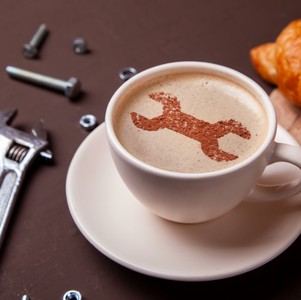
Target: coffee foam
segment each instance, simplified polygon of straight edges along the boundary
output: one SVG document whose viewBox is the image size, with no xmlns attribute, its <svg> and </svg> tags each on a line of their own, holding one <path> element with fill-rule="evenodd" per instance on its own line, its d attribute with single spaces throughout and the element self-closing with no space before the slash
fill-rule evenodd
<svg viewBox="0 0 301 300">
<path fill-rule="evenodd" d="M 114 118 L 115 122 L 114 129 L 120 142 L 127 151 L 137 158 L 153 166 L 172 171 L 194 173 L 215 171 L 229 167 L 242 161 L 253 154 L 263 142 L 267 131 L 267 119 L 261 105 L 252 94 L 242 87 L 225 79 L 205 74 L 188 73 L 186 74 L 175 74 L 161 77 L 155 80 L 136 87 L 123 96 Z M 176 97 L 180 103 L 181 111 L 195 118 L 211 123 L 232 119 L 240 123 L 250 131 L 251 135 L 250 139 L 244 139 L 235 134 L 230 133 L 218 139 L 219 148 L 238 157 L 237 159 L 229 161 L 217 161 L 205 155 L 199 142 L 184 135 L 167 128 L 150 131 L 136 127 L 131 117 L 131 113 L 136 113 L 149 119 L 155 118 L 162 115 L 163 105 L 150 98 L 150 94 L 159 92 L 167 93 Z"/>
</svg>

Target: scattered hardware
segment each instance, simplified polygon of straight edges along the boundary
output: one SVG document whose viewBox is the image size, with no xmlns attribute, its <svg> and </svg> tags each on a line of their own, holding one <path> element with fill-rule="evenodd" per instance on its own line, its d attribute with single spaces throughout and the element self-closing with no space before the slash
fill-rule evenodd
<svg viewBox="0 0 301 300">
<path fill-rule="evenodd" d="M 84 54 L 88 52 L 88 45 L 85 39 L 80 37 L 76 38 L 75 38 L 73 42 L 73 49 L 76 54 Z"/>
<path fill-rule="evenodd" d="M 62 299 L 63 300 L 83 300 L 83 299 L 80 292 L 75 290 L 69 290 L 71 291 L 67 291 L 64 295 Z"/>
<path fill-rule="evenodd" d="M 137 70 L 135 68 L 131 67 L 128 67 L 123 69 L 119 72 L 119 76 L 121 80 L 126 81 L 132 77 L 137 74 Z"/>
<path fill-rule="evenodd" d="M 32 131 L 32 135 L 26 133 L 16 129 L 8 125 L 16 115 L 17 111 L 16 109 L 8 109 L 0 111 L 0 152 L 2 163 L 0 167 L 0 197 L 1 201 L 0 212 L 0 247 L 3 241 L 5 233 L 16 201 L 17 195 L 25 174 L 32 161 L 39 155 L 46 151 L 52 156 L 50 150 L 47 150 L 48 144 L 47 137 L 47 133 L 44 127 L 44 123 L 40 121 L 36 124 Z"/>
<path fill-rule="evenodd" d="M 27 58 L 34 58 L 38 56 L 38 48 L 41 44 L 48 32 L 48 30 L 45 24 L 41 24 L 37 31 L 34 35 L 29 43 L 23 45 L 23 55 Z"/>
<path fill-rule="evenodd" d="M 95 116 L 91 114 L 86 114 L 88 115 L 84 115 L 80 118 L 80 122 L 79 122 L 81 127 L 86 130 L 89 131 L 93 130 L 97 125 L 98 124 L 97 120 Z"/>
<path fill-rule="evenodd" d="M 29 71 L 11 66 L 6 66 L 6 73 L 13 78 L 28 82 L 56 90 L 63 92 L 68 97 L 72 99 L 77 97 L 80 93 L 80 82 L 76 77 L 72 77 L 66 81 L 47 76 Z"/>
</svg>

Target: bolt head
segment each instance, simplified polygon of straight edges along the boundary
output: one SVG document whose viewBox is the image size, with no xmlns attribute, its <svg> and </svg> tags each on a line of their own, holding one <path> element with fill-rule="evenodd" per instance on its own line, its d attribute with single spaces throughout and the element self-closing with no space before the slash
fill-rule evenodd
<svg viewBox="0 0 301 300">
<path fill-rule="evenodd" d="M 23 47 L 23 55 L 27 58 L 35 58 L 37 56 L 38 52 L 37 48 L 36 47 L 29 44 L 24 44 Z"/>
<path fill-rule="evenodd" d="M 77 78 L 73 77 L 71 77 L 67 82 L 67 84 L 64 91 L 66 96 L 72 99 L 73 98 L 77 98 L 75 97 L 79 96 L 81 90 L 81 86 L 80 82 Z"/>
</svg>

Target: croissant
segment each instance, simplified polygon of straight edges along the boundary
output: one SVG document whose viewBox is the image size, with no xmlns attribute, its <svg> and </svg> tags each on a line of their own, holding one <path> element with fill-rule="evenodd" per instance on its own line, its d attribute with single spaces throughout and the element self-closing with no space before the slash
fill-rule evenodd
<svg viewBox="0 0 301 300">
<path fill-rule="evenodd" d="M 301 106 L 301 19 L 293 21 L 284 28 L 277 38 L 275 42 L 261 45 L 251 49 L 250 54 L 251 60 L 255 69 L 260 75 L 264 79 L 268 82 L 277 85 L 279 89 L 286 98 L 295 104 Z"/>
</svg>

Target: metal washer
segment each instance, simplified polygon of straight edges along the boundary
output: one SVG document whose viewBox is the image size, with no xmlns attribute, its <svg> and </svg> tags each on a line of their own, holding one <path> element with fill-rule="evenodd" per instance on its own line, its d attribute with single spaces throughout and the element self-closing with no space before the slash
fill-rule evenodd
<svg viewBox="0 0 301 300">
<path fill-rule="evenodd" d="M 132 77 L 137 74 L 137 70 L 133 67 L 127 67 L 123 69 L 119 72 L 119 78 L 124 81 L 126 81 Z"/>
<path fill-rule="evenodd" d="M 86 130 L 89 131 L 94 129 L 97 125 L 97 120 L 95 116 L 91 114 L 86 114 L 81 117 L 79 122 L 81 127 Z"/>
<path fill-rule="evenodd" d="M 63 300 L 83 300 L 83 299 L 80 292 L 75 290 L 69 290 L 71 291 L 67 291 L 64 295 L 62 299 Z"/>
</svg>

